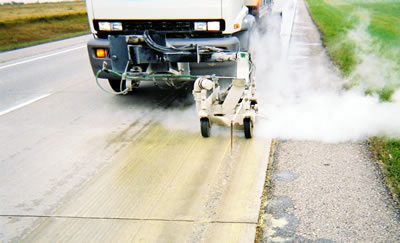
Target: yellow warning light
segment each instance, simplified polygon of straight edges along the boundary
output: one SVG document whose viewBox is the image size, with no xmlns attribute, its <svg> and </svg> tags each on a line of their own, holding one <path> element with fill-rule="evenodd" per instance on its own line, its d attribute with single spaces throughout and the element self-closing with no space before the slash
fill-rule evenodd
<svg viewBox="0 0 400 243">
<path fill-rule="evenodd" d="M 100 49 L 96 49 L 96 57 L 99 58 L 105 58 L 107 55 L 107 50 L 103 48 L 98 48 Z"/>
</svg>

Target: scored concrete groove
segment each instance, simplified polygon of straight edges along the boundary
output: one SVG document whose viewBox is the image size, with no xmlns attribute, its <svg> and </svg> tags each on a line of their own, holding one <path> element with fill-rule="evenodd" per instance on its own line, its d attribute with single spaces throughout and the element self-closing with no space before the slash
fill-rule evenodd
<svg viewBox="0 0 400 243">
<path fill-rule="evenodd" d="M 129 218 L 113 217 L 115 218 L 107 217 L 90 217 L 88 216 L 84 217 L 74 216 L 52 215 L 0 215 L 0 217 L 13 218 L 42 218 L 65 219 L 72 219 L 95 220 L 111 220 L 134 221 L 144 221 L 167 222 L 184 222 L 188 223 L 211 224 L 237 224 L 252 225 L 256 225 L 256 223 L 254 222 L 228 221 L 221 221 L 217 220 L 211 221 L 204 220 L 178 219 L 168 219 L 146 218 Z"/>
</svg>

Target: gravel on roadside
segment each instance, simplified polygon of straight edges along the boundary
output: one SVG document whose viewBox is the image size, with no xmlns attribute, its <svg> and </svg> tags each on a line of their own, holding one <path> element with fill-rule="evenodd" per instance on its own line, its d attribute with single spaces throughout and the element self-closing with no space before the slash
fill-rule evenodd
<svg viewBox="0 0 400 243">
<path fill-rule="evenodd" d="M 301 241 L 317 241 L 328 242 L 333 241 L 346 242 L 350 241 L 385 242 L 400 241 L 400 226 L 399 209 L 392 199 L 385 185 L 380 169 L 372 159 L 371 155 L 365 143 L 353 143 L 325 144 L 320 142 L 300 141 L 278 141 L 271 172 L 269 192 L 263 218 L 264 224 L 262 242 Z"/>
</svg>

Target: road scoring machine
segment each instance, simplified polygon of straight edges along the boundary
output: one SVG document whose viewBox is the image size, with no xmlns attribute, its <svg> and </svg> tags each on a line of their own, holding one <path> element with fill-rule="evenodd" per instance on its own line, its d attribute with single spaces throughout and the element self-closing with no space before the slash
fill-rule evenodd
<svg viewBox="0 0 400 243">
<path fill-rule="evenodd" d="M 250 36 L 257 20 L 264 14 L 269 0 L 120 0 L 116 1 L 102 0 L 86 0 L 89 23 L 93 36 L 87 44 L 90 62 L 98 84 L 101 89 L 111 92 L 101 86 L 99 79 L 107 79 L 114 94 L 125 94 L 140 86 L 141 82 L 149 81 L 158 84 L 162 83 L 171 87 L 180 88 L 189 83 L 193 85 L 193 93 L 200 122 L 200 129 L 203 137 L 209 137 L 212 124 L 229 126 L 236 129 L 243 129 L 246 138 L 251 138 L 258 108 L 254 73 L 255 69 L 249 50 Z"/>
</svg>

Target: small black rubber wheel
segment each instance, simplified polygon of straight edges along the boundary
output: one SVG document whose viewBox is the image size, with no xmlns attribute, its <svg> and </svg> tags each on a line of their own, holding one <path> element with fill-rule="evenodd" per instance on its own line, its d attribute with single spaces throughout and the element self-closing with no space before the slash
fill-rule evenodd
<svg viewBox="0 0 400 243">
<path fill-rule="evenodd" d="M 210 127 L 211 129 L 210 123 L 208 118 L 201 118 L 200 121 L 201 129 L 201 133 L 204 138 L 205 136 L 205 138 L 210 136 Z"/>
<path fill-rule="evenodd" d="M 243 122 L 244 124 L 244 132 L 245 138 L 249 139 L 252 138 L 253 134 L 253 123 L 250 118 L 245 118 Z"/>
<path fill-rule="evenodd" d="M 110 86 L 113 90 L 113 91 L 118 92 L 124 91 L 126 89 L 126 85 L 124 81 L 122 84 L 122 91 L 121 88 L 121 80 L 118 80 L 108 79 Z"/>
</svg>

